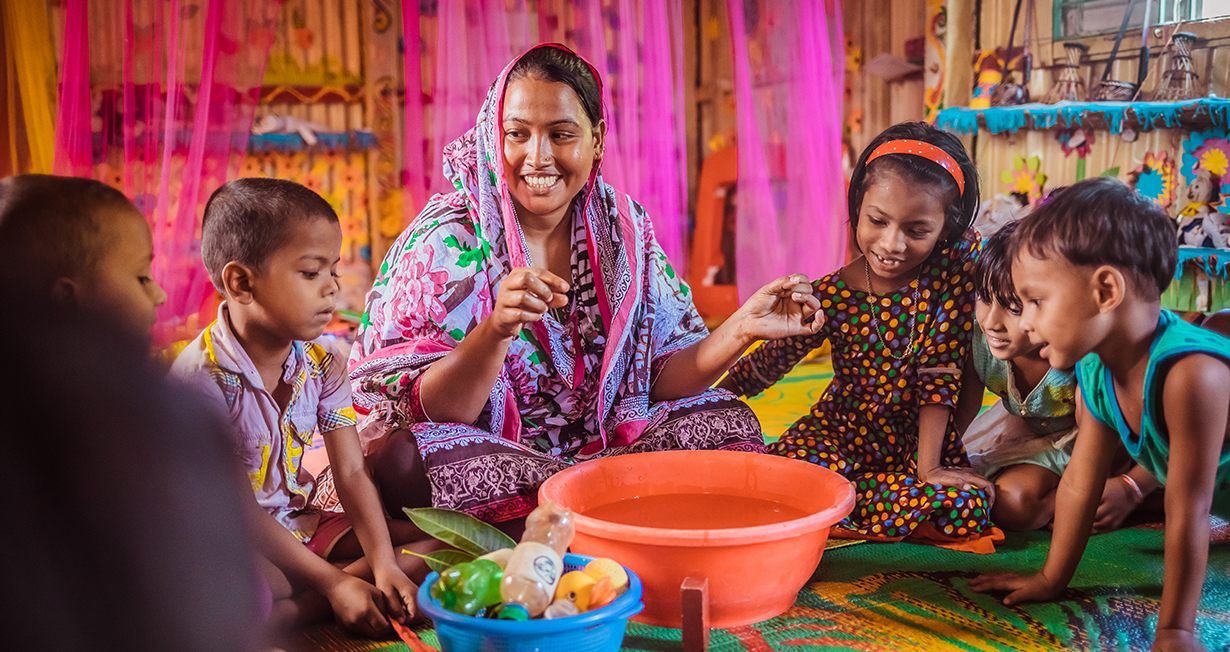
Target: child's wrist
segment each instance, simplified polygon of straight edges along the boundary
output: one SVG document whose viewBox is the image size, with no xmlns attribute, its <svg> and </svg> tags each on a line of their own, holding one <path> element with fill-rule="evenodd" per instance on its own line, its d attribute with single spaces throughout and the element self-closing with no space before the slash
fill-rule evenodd
<svg viewBox="0 0 1230 652">
<path fill-rule="evenodd" d="M 1125 473 L 1117 477 L 1127 486 L 1129 498 L 1137 505 L 1143 503 L 1144 495 L 1138 483 L 1129 474 Z"/>
</svg>

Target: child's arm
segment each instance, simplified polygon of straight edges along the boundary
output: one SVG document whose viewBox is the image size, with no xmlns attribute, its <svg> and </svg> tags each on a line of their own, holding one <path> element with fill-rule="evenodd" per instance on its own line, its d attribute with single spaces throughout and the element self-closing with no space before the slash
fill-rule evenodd
<svg viewBox="0 0 1230 652">
<path fill-rule="evenodd" d="M 387 632 L 388 624 L 381 607 L 384 598 L 376 587 L 333 566 L 312 552 L 256 502 L 255 497 L 248 502 L 246 516 L 255 534 L 259 550 L 266 558 L 293 582 L 318 593 L 326 598 L 338 620 L 344 627 L 371 637 L 379 636 Z"/>
<path fill-rule="evenodd" d="M 367 470 L 355 426 L 349 425 L 327 432 L 323 435 L 338 497 L 361 545 L 372 571 L 376 587 L 385 596 L 391 617 L 407 623 L 415 616 L 415 597 L 418 588 L 405 574 L 397 564 L 385 516 L 377 490 Z"/>
<path fill-rule="evenodd" d="M 994 484 L 971 468 L 942 466 L 942 455 L 949 417 L 953 410 L 948 406 L 940 404 L 924 404 L 919 407 L 918 427 L 917 478 L 923 482 L 965 489 L 977 487 L 983 490 L 987 495 L 989 504 L 993 504 L 995 499 Z"/>
<path fill-rule="evenodd" d="M 1119 528 L 1127 517 L 1142 503 L 1144 498 L 1162 485 L 1140 465 L 1134 465 L 1128 472 L 1122 475 L 1108 478 L 1103 491 L 1102 498 L 1095 516 L 1094 534 L 1112 531 Z M 1130 484 L 1123 476 L 1127 476 L 1135 484 Z"/>
<path fill-rule="evenodd" d="M 1154 649 L 1203 649 L 1194 635 L 1195 616 L 1205 579 L 1210 532 L 1209 512 L 1221 449 L 1226 439 L 1227 407 L 1230 403 L 1230 366 L 1207 355 L 1191 355 L 1176 362 L 1166 377 L 1163 392 L 1163 406 L 1170 447 L 1165 504 L 1165 562 L 1163 588 Z"/>
<path fill-rule="evenodd" d="M 1055 521 L 1050 551 L 1042 572 L 1034 575 L 996 574 L 981 575 L 970 582 L 971 588 L 978 592 L 1007 591 L 1004 604 L 1010 606 L 1026 601 L 1050 600 L 1056 597 L 1066 588 L 1074 573 L 1090 536 L 1094 513 L 1098 505 L 1118 438 L 1112 429 L 1098 420 L 1085 408 L 1082 397 L 1078 392 L 1076 409 L 1079 430 L 1071 462 L 1065 471 L 1056 492 Z"/>
<path fill-rule="evenodd" d="M 959 434 L 963 436 L 971 423 L 978 415 L 981 410 L 985 386 L 977 371 L 973 355 L 967 355 L 961 379 L 961 386 L 955 411 L 954 426 Z"/>
</svg>

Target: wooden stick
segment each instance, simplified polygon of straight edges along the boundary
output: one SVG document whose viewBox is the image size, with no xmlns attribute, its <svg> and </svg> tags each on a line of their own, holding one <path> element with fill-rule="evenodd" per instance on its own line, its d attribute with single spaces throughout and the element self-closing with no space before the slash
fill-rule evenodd
<svg viewBox="0 0 1230 652">
<path fill-rule="evenodd" d="M 1173 42 L 1173 37 L 1179 30 L 1183 23 L 1182 18 L 1175 23 L 1174 27 L 1171 31 L 1169 36 L 1162 49 L 1161 54 L 1158 58 L 1158 62 L 1160 63 L 1161 57 L 1167 55 Z M 1140 83 L 1133 96 L 1131 101 L 1137 101 L 1143 89 L 1144 81 L 1147 81 L 1147 73 L 1146 76 Z"/>
<path fill-rule="evenodd" d="M 689 577 L 681 583 L 682 617 L 682 646 L 683 652 L 706 652 L 708 648 L 710 637 L 708 589 L 709 582 L 707 578 L 701 579 Z"/>
</svg>

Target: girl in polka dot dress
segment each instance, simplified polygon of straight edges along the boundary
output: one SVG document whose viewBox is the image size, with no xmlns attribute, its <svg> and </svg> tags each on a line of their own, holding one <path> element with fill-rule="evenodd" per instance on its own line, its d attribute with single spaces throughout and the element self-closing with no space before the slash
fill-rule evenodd
<svg viewBox="0 0 1230 652">
<path fill-rule="evenodd" d="M 898 540 L 923 527 L 927 536 L 958 539 L 978 534 L 987 528 L 993 485 L 971 469 L 953 421 L 973 318 L 974 296 L 971 275 L 978 241 L 969 228 L 977 208 L 979 194 L 975 169 L 957 138 L 920 122 L 891 126 L 866 148 L 855 167 L 849 189 L 849 218 L 863 256 L 814 283 L 815 296 L 821 301 L 825 322 L 818 333 L 766 343 L 738 362 L 721 386 L 748 397 L 772 385 L 827 339 L 831 345 L 835 376 L 818 403 L 769 448 L 771 453 L 824 465 L 854 482 L 857 494 L 854 512 L 838 526 L 867 539 Z"/>
</svg>

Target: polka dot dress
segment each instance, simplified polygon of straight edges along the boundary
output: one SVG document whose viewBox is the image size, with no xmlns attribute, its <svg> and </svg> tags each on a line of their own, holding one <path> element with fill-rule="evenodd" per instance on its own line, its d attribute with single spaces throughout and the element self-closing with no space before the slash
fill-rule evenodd
<svg viewBox="0 0 1230 652">
<path fill-rule="evenodd" d="M 908 535 L 926 519 L 932 519 L 938 532 L 956 538 L 981 533 L 988 525 L 988 504 L 982 490 L 968 491 L 919 482 L 916 475 L 919 406 L 933 404 L 955 408 L 970 330 L 975 326 L 973 314 L 974 297 L 971 276 L 976 242 L 971 235 L 951 247 L 933 254 L 911 285 L 889 295 L 871 295 L 845 285 L 836 271 L 813 285 L 827 320 L 818 334 L 765 343 L 731 370 L 731 378 L 743 395 L 754 396 L 781 378 L 813 349 L 830 339 L 835 377 L 817 404 L 769 448 L 771 453 L 823 465 L 850 479 L 856 487 L 856 506 L 850 516 L 838 525 L 868 537 L 894 539 Z M 942 465 L 970 466 L 950 414 L 942 454 Z M 916 323 L 911 331 L 910 308 L 916 296 L 918 301 Z"/>
</svg>

